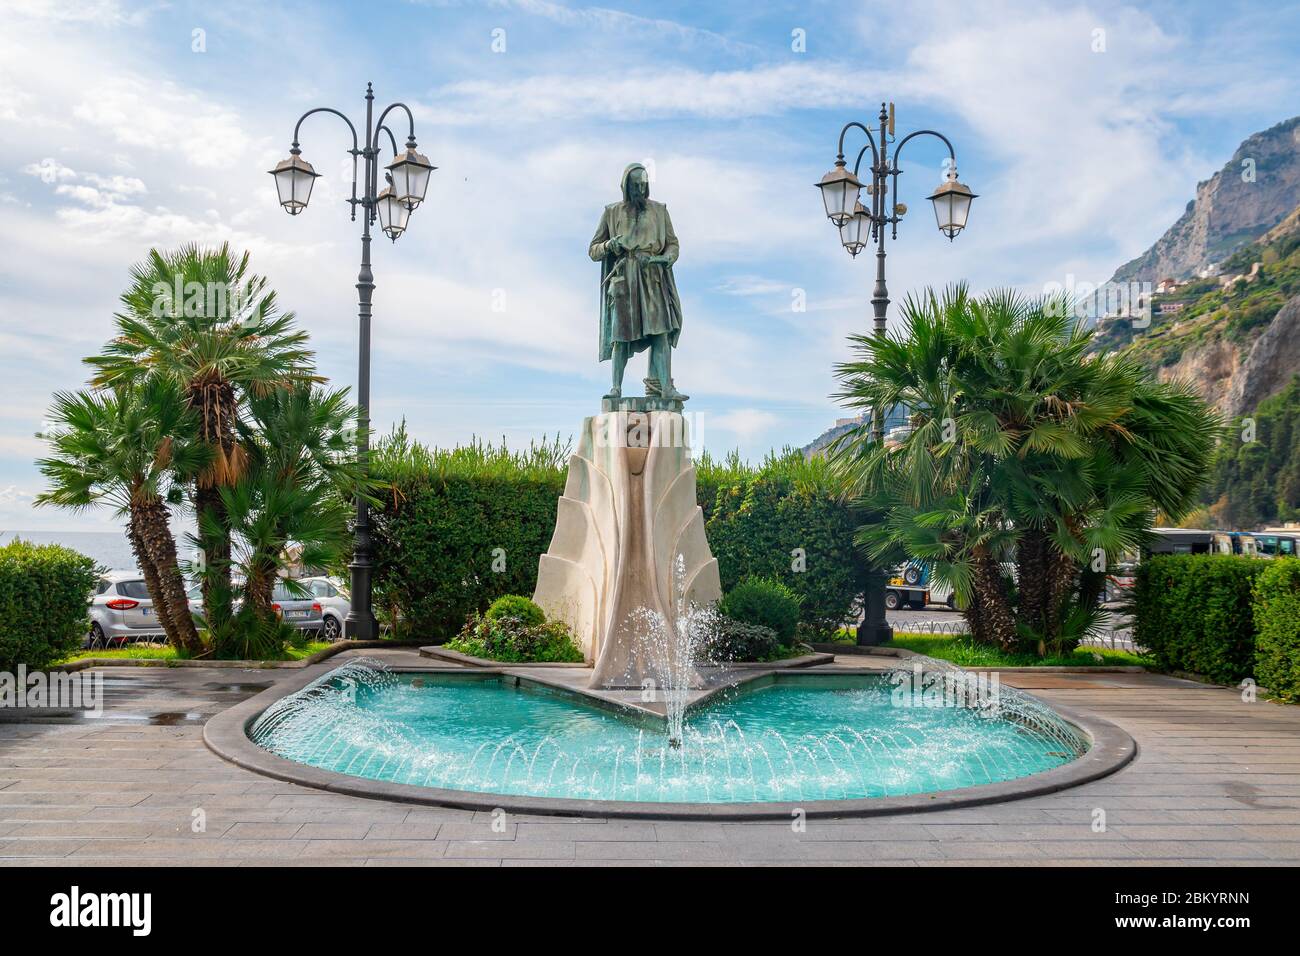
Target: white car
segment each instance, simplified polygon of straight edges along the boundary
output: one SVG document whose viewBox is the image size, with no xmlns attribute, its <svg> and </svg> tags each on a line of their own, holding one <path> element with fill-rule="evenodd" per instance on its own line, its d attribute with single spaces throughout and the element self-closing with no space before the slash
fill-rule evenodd
<svg viewBox="0 0 1300 956">
<path fill-rule="evenodd" d="M 112 571 L 98 580 L 89 608 L 91 625 L 83 645 L 90 648 L 117 647 L 139 640 L 152 640 L 164 638 L 165 633 L 153 607 L 153 603 L 142 575 L 137 571 Z"/>
<path fill-rule="evenodd" d="M 350 611 L 350 601 L 346 587 L 341 581 L 322 576 L 299 579 L 299 583 L 308 588 L 314 599 L 321 607 L 323 621 L 320 629 L 319 636 L 322 641 L 333 642 L 344 635 L 344 623 Z"/>
</svg>

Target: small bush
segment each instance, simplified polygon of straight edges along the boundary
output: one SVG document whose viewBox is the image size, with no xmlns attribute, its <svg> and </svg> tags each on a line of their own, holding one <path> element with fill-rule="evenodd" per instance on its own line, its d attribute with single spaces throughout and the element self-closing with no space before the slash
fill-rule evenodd
<svg viewBox="0 0 1300 956">
<path fill-rule="evenodd" d="M 14 671 L 20 663 L 34 669 L 46 667 L 79 648 L 89 629 L 88 605 L 96 580 L 95 564 L 91 559 L 75 551 L 56 545 L 36 545 L 17 540 L 0 548 L 0 670 Z"/>
<path fill-rule="evenodd" d="M 542 609 L 529 598 L 509 593 L 496 599 L 489 607 L 484 616 L 488 621 L 497 622 L 507 618 L 515 618 L 526 626 L 534 626 L 544 624 L 545 615 Z"/>
<path fill-rule="evenodd" d="M 297 628 L 277 616 L 263 617 L 250 605 L 244 604 L 225 622 L 210 622 L 206 637 L 214 658 L 233 660 L 283 660 L 289 646 L 299 647 L 311 637 L 308 633 Z"/>
<path fill-rule="evenodd" d="M 724 663 L 740 661 L 760 661 L 770 659 L 776 655 L 781 646 L 775 631 L 769 627 L 747 623 L 722 615 L 717 615 L 715 627 L 703 643 L 701 650 L 701 663 Z"/>
<path fill-rule="evenodd" d="M 561 621 L 545 621 L 534 624 L 525 624 L 517 617 L 502 617 L 496 620 L 471 615 L 462 632 L 444 645 L 449 649 L 477 657 L 510 663 L 561 662 L 582 663 L 584 657 L 567 626 Z"/>
<path fill-rule="evenodd" d="M 1134 643 L 1149 650 L 1156 665 L 1162 669 L 1188 671 L 1220 683 L 1234 683 L 1254 673 L 1255 623 L 1252 605 L 1252 587 L 1256 578 L 1271 563 L 1246 557 L 1223 555 L 1155 555 L 1140 563 L 1129 606 L 1134 620 Z"/>
<path fill-rule="evenodd" d="M 1254 585 L 1254 619 L 1257 629 L 1255 652 L 1255 677 L 1261 685 L 1286 700 L 1300 700 L 1300 559 L 1274 559 L 1256 577 Z"/>
<path fill-rule="evenodd" d="M 765 578 L 750 578 L 740 582 L 724 597 L 719 607 L 722 614 L 738 621 L 771 629 L 783 646 L 793 644 L 800 617 L 801 598 L 791 588 L 777 580 Z"/>
</svg>

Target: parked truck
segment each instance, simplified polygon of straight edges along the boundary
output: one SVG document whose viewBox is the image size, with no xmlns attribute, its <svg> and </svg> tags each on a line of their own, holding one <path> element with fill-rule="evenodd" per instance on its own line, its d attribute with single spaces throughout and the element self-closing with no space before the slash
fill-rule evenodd
<svg viewBox="0 0 1300 956">
<path fill-rule="evenodd" d="M 907 608 L 920 610 L 931 604 L 943 605 L 951 609 L 955 607 L 954 596 L 950 586 L 931 578 L 929 568 L 920 562 L 912 561 L 899 567 L 886 585 L 884 601 L 886 609 L 893 610 Z"/>
</svg>

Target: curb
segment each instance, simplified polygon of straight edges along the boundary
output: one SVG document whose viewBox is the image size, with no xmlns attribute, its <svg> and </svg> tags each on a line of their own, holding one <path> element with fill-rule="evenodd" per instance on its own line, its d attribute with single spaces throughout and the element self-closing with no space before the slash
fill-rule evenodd
<svg viewBox="0 0 1300 956">
<path fill-rule="evenodd" d="M 76 661 L 48 668 L 49 671 L 72 672 L 98 667 L 155 667 L 178 668 L 191 667 L 253 669 L 297 669 L 312 666 L 346 650 L 358 649 L 401 648 L 420 647 L 424 642 L 417 640 L 398 641 L 394 640 L 360 641 L 340 640 L 306 658 L 295 661 L 192 659 L 171 659 L 83 658 Z"/>
<path fill-rule="evenodd" d="M 247 730 L 260 714 L 275 701 L 306 686 L 319 675 L 301 673 L 209 719 L 202 732 L 205 745 L 216 754 L 241 767 L 269 777 L 340 794 L 419 805 L 429 805 L 483 811 L 505 810 L 513 813 L 625 819 L 742 821 L 763 820 L 789 821 L 795 812 L 810 817 L 869 817 L 983 805 L 1051 793 L 1087 783 L 1117 772 L 1133 760 L 1138 750 L 1133 737 L 1108 720 L 1055 705 L 1046 705 L 1081 730 L 1091 743 L 1090 750 L 1070 763 L 1014 780 L 906 796 L 817 801 L 717 804 L 578 800 L 441 789 L 371 780 L 293 762 L 262 749 L 248 738 Z M 747 681 L 767 677 L 780 680 L 779 670 L 747 676 Z M 815 672 L 799 676 L 814 680 L 833 675 Z"/>
</svg>

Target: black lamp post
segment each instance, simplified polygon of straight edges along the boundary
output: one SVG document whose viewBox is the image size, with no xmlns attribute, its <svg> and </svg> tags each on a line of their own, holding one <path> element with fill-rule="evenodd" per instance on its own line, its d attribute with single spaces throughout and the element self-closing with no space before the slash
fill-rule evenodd
<svg viewBox="0 0 1300 956">
<path fill-rule="evenodd" d="M 872 242 L 876 244 L 876 277 L 872 300 L 875 335 L 884 336 L 886 329 L 886 314 L 889 301 L 885 277 L 886 226 L 891 239 L 897 238 L 897 224 L 907 212 L 906 205 L 897 201 L 898 176 L 903 172 L 898 162 L 903 147 L 916 136 L 931 135 L 941 140 L 948 148 L 950 164 L 945 180 L 928 198 L 933 202 L 939 230 L 951 240 L 964 229 L 974 195 L 957 177 L 955 154 L 950 140 L 934 130 L 918 130 L 898 141 L 891 160 L 889 149 L 894 133 L 894 105 L 882 103 L 878 118 L 878 143 L 868 126 L 856 121 L 845 124 L 839 136 L 837 161 L 817 185 L 821 190 L 827 216 L 839 230 L 842 245 L 854 258 Z M 864 620 L 858 631 L 858 644 L 879 644 L 892 639 L 892 631 L 885 618 L 884 599 L 885 572 L 875 568 L 868 574 Z M 851 128 L 861 129 L 868 141 L 858 154 L 852 172 L 848 171 L 844 151 L 845 137 Z M 859 176 L 861 162 L 869 148 L 872 158 L 870 182 L 866 186 L 870 207 L 858 201 L 863 184 Z M 872 408 L 872 439 L 878 443 L 884 440 L 884 409 Z M 894 195 L 892 204 L 887 201 L 891 176 Z"/>
<path fill-rule="evenodd" d="M 368 468 L 369 432 L 371 304 L 374 285 L 370 256 L 371 226 L 378 220 L 382 232 L 394 241 L 405 231 L 411 213 L 424 201 L 430 175 L 435 168 L 417 149 L 412 111 L 402 102 L 390 104 L 374 120 L 372 84 L 367 85 L 364 141 L 359 140 L 357 128 L 344 113 L 326 106 L 309 110 L 297 120 L 289 157 L 269 172 L 275 177 L 280 203 L 290 215 L 297 215 L 306 209 L 314 182 L 319 175 L 301 155 L 298 133 L 304 120 L 317 112 L 331 113 L 343 119 L 352 133 L 353 175 L 350 218 L 355 222 L 358 205 L 362 208 L 361 262 L 357 282 L 359 314 L 358 426 L 357 449 L 363 468 Z M 358 496 L 351 578 L 350 610 L 345 623 L 346 637 L 359 640 L 373 640 L 378 634 L 372 606 L 372 569 L 369 507 L 364 498 Z M 405 111 L 408 122 L 408 137 L 404 149 L 399 151 L 393 133 L 384 123 L 393 110 Z M 394 156 L 386 168 L 386 188 L 379 190 L 380 133 L 386 134 Z M 364 161 L 361 196 L 357 188 L 358 157 Z"/>
</svg>

